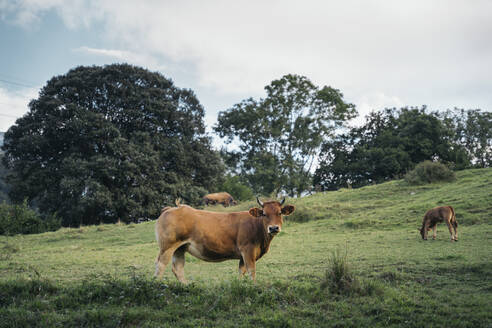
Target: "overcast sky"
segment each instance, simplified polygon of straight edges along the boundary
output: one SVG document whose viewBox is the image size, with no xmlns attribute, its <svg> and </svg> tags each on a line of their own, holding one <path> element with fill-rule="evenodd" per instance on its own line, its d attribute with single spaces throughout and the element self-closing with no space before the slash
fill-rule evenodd
<svg viewBox="0 0 492 328">
<path fill-rule="evenodd" d="M 246 98 L 264 96 L 264 86 L 288 73 L 304 75 L 319 86 L 328 85 L 341 90 L 346 100 L 355 104 L 362 117 L 372 110 L 380 110 L 386 107 L 416 106 L 427 105 L 432 111 L 453 108 L 492 110 L 492 1 L 485 0 L 441 1 L 427 0 L 399 1 L 395 0 L 291 1 L 287 0 L 209 1 L 196 0 L 162 1 L 106 0 L 93 1 L 71 0 L 0 0 L 0 131 L 6 130 L 27 111 L 27 105 L 51 77 L 62 74 L 79 65 L 99 65 L 126 62 L 159 72 L 173 80 L 178 87 L 193 89 L 206 111 L 206 123 L 209 129 L 216 122 L 217 114 Z"/>
</svg>

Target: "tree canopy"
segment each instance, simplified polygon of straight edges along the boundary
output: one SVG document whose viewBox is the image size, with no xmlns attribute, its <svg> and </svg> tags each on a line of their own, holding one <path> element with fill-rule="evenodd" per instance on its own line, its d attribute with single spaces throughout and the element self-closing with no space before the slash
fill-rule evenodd
<svg viewBox="0 0 492 328">
<path fill-rule="evenodd" d="M 102 67 L 77 67 L 66 74 L 52 78 L 40 92 L 39 97 L 29 103 L 29 112 L 7 131 L 4 142 L 4 163 L 9 170 L 10 198 L 18 202 L 26 198 L 43 213 L 56 213 L 63 218 L 63 225 L 72 225 L 122 221 L 129 222 L 142 218 L 156 218 L 163 204 L 170 204 L 179 196 L 189 203 L 194 203 L 209 189 L 213 189 L 222 182 L 223 165 L 218 154 L 211 149 L 210 138 L 206 135 L 203 120 L 204 110 L 192 91 L 174 86 L 172 81 L 159 74 L 126 64 L 116 64 Z"/>
<path fill-rule="evenodd" d="M 311 187 L 311 172 L 322 143 L 327 138 L 333 135 L 336 128 L 340 127 L 349 119 L 356 115 L 355 106 L 344 101 L 343 95 L 339 90 L 326 86 L 319 88 L 304 76 L 294 75 L 285 75 L 281 79 L 273 81 L 265 88 L 267 96 L 263 99 L 255 100 L 251 98 L 244 100 L 225 111 L 219 113 L 218 122 L 214 129 L 222 137 L 227 137 L 227 142 L 238 141 L 240 150 L 230 151 L 226 158 L 227 162 L 234 165 L 234 170 L 247 180 L 256 193 L 270 194 L 285 191 L 291 196 L 298 195 Z"/>
<path fill-rule="evenodd" d="M 332 190 L 349 185 L 357 187 L 373 183 L 378 183 L 396 178 L 400 178 L 417 164 L 426 160 L 435 160 L 461 167 L 466 167 L 470 165 L 470 160 L 462 146 L 454 142 L 454 129 L 440 120 L 437 113 L 426 113 L 426 108 L 416 108 L 388 109 L 378 112 L 373 112 L 366 117 L 366 122 L 363 126 L 354 128 L 323 145 L 320 157 L 320 164 L 314 175 L 314 184 L 325 190 Z"/>
<path fill-rule="evenodd" d="M 464 148 L 474 167 L 484 168 L 492 166 L 492 112 L 483 112 L 479 109 L 467 110 L 455 108 L 454 110 L 448 110 L 439 114 L 444 124 L 450 127 L 454 132 L 452 138 L 453 142 Z"/>
</svg>

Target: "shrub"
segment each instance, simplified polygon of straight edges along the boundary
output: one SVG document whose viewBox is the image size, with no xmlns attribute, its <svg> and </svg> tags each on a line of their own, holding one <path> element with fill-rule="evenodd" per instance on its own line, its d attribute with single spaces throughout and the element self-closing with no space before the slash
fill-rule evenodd
<svg viewBox="0 0 492 328">
<path fill-rule="evenodd" d="M 39 214 L 28 206 L 26 200 L 21 204 L 8 204 L 4 202 L 0 204 L 0 235 L 31 234 L 55 230 L 59 228 L 61 224 L 61 220 L 54 214 L 47 217 L 44 221 L 40 218 Z"/>
<path fill-rule="evenodd" d="M 450 182 L 456 179 L 454 172 L 447 167 L 443 164 L 436 162 L 429 161 L 425 161 L 418 164 L 412 171 L 408 172 L 405 176 L 405 181 L 413 185 L 424 184 L 442 181 Z"/>
<path fill-rule="evenodd" d="M 61 226 L 62 221 L 60 217 L 59 217 L 56 212 L 45 217 L 43 221 L 45 227 L 45 231 L 55 231 L 62 227 Z"/>
</svg>

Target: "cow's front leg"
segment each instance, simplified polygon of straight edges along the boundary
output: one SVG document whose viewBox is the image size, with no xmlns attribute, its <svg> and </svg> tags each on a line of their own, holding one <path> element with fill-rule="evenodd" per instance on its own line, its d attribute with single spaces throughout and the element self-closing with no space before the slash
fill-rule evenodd
<svg viewBox="0 0 492 328">
<path fill-rule="evenodd" d="M 238 269 L 239 273 L 239 277 L 241 277 L 245 274 L 246 270 L 246 266 L 245 266 L 243 258 L 241 257 L 240 261 L 239 262 L 239 267 Z"/>
<path fill-rule="evenodd" d="M 437 239 L 436 238 L 436 235 L 437 225 L 438 224 L 434 225 L 432 229 L 433 229 L 433 240 Z"/>
<path fill-rule="evenodd" d="M 427 222 L 429 221 L 425 222 L 424 227 L 424 238 L 422 239 L 427 240 L 427 238 L 429 227 L 429 222 Z"/>
<path fill-rule="evenodd" d="M 252 280 L 255 281 L 255 277 L 256 265 L 254 250 L 249 249 L 241 253 L 247 272 L 250 274 Z"/>
</svg>

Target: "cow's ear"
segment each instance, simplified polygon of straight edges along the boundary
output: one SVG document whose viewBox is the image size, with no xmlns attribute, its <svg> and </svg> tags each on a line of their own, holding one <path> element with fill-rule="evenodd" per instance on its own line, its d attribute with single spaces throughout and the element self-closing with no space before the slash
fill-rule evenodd
<svg viewBox="0 0 492 328">
<path fill-rule="evenodd" d="M 264 215 L 263 212 L 263 210 L 258 208 L 252 208 L 249 210 L 249 214 L 253 216 L 254 217 L 260 217 Z"/>
<path fill-rule="evenodd" d="M 295 206 L 293 205 L 287 205 L 281 208 L 283 209 L 281 211 L 283 215 L 288 215 L 295 211 Z"/>
</svg>

